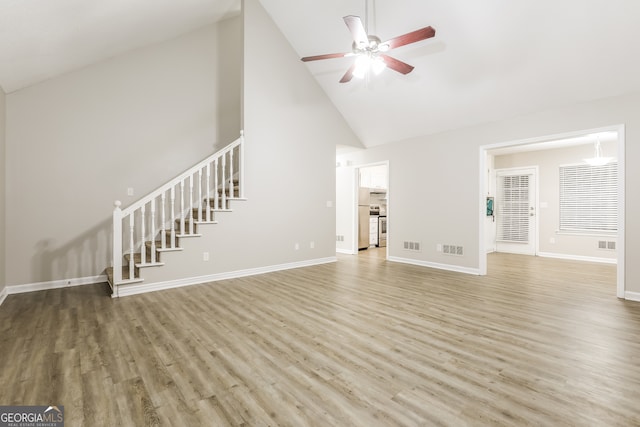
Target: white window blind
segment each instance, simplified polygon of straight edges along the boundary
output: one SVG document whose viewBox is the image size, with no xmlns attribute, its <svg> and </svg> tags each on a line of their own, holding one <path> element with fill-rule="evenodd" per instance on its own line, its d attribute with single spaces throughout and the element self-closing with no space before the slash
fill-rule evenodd
<svg viewBox="0 0 640 427">
<path fill-rule="evenodd" d="M 513 175 L 509 176 L 499 176 L 499 189 L 500 193 L 498 199 L 498 241 L 511 242 L 527 243 L 529 240 L 529 223 L 530 219 L 529 212 L 530 205 L 529 188 L 529 175 Z"/>
<path fill-rule="evenodd" d="M 601 166 L 593 166 L 586 164 L 560 166 L 560 230 L 576 232 L 596 232 L 601 231 L 612 232 L 617 230 L 618 168 L 617 161 Z"/>
</svg>

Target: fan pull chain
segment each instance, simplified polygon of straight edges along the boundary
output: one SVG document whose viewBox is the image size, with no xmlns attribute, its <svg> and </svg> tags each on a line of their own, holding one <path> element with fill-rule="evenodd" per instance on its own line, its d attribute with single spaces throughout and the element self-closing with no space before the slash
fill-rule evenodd
<svg viewBox="0 0 640 427">
<path fill-rule="evenodd" d="M 369 33 L 369 26 L 368 28 L 369 16 L 368 5 L 369 1 L 367 0 L 365 0 L 365 31 L 368 35 Z"/>
</svg>

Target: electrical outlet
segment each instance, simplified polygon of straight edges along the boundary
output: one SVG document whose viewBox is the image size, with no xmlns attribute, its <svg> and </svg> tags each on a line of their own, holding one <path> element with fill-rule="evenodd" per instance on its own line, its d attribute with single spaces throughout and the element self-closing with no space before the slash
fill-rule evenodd
<svg viewBox="0 0 640 427">
<path fill-rule="evenodd" d="M 127 188 L 127 195 L 129 196 L 133 196 L 134 194 L 134 189 L 132 187 L 128 187 L 130 188 Z"/>
<path fill-rule="evenodd" d="M 436 251 L 438 252 L 442 252 L 442 244 L 437 244 L 436 247 Z"/>
<path fill-rule="evenodd" d="M 316 242 L 312 241 L 310 243 L 310 249 L 314 249 L 315 247 L 315 243 Z"/>
<path fill-rule="evenodd" d="M 210 257 L 209 256 L 209 252 L 203 252 L 203 261 L 209 261 Z"/>
<path fill-rule="evenodd" d="M 295 243 L 294 248 L 294 250 L 299 250 L 300 248 L 299 243 Z"/>
</svg>

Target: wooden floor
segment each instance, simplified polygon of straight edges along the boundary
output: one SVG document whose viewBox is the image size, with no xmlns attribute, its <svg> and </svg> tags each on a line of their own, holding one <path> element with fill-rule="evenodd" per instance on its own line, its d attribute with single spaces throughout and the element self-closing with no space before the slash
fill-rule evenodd
<svg viewBox="0 0 640 427">
<path fill-rule="evenodd" d="M 640 425 L 640 304 L 615 299 L 615 266 L 508 255 L 489 255 L 489 277 L 479 277 L 388 262 L 372 251 L 356 256 L 340 255 L 337 263 L 111 300 L 106 295 L 103 284 L 9 296 L 0 308 L 0 405 L 65 405 L 66 426 L 228 426 L 397 426 L 531 425 L 622 426 Z"/>
</svg>

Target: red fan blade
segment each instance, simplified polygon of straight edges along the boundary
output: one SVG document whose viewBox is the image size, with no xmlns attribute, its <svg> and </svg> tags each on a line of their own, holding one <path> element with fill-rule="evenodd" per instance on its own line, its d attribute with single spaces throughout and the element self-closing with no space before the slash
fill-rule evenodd
<svg viewBox="0 0 640 427">
<path fill-rule="evenodd" d="M 389 56 L 384 54 L 379 55 L 383 60 L 389 69 L 390 68 L 398 72 L 403 74 L 407 74 L 411 72 L 414 68 L 414 67 L 408 64 Z"/>
<path fill-rule="evenodd" d="M 435 30 L 430 26 L 393 38 L 381 44 L 382 45 L 388 45 L 390 49 L 396 48 L 402 46 L 424 40 L 435 36 Z"/>
<path fill-rule="evenodd" d="M 351 81 L 352 77 L 353 79 L 353 74 L 356 67 L 355 61 L 350 68 L 349 68 L 340 81 L 340 83 L 345 83 Z"/>
<path fill-rule="evenodd" d="M 304 57 L 300 59 L 304 62 L 319 60 L 327 59 L 338 58 L 344 57 L 351 54 L 351 52 L 347 53 L 342 53 L 328 54 L 312 56 Z"/>
<path fill-rule="evenodd" d="M 351 33 L 356 46 L 365 46 L 369 44 L 369 39 L 361 20 L 359 16 L 349 15 L 343 18 Z"/>
</svg>

